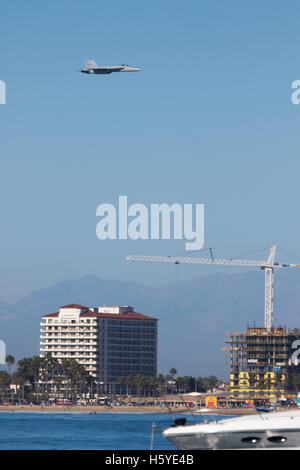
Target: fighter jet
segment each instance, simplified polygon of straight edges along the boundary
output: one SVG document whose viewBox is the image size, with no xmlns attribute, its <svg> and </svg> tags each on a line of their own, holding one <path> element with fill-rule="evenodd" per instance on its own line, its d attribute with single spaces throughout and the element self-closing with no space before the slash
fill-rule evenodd
<svg viewBox="0 0 300 470">
<path fill-rule="evenodd" d="M 90 74 L 109 74 L 113 72 L 133 72 L 142 70 L 140 68 L 132 67 L 126 64 L 124 64 L 116 66 L 103 66 L 99 67 L 94 60 L 84 60 L 85 66 L 85 68 L 80 70 L 80 72 Z"/>
</svg>

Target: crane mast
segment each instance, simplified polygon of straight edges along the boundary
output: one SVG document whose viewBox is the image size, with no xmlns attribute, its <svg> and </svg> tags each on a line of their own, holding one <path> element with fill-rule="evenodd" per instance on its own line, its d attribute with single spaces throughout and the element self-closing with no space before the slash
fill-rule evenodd
<svg viewBox="0 0 300 470">
<path fill-rule="evenodd" d="M 170 256 L 155 256 L 133 255 L 128 256 L 126 260 L 130 261 L 153 262 L 162 262 L 180 264 L 198 264 L 213 265 L 236 266 L 259 267 L 265 271 L 265 291 L 264 314 L 264 326 L 269 332 L 273 326 L 273 302 L 274 268 L 289 268 L 300 267 L 300 264 L 280 264 L 275 262 L 276 245 L 273 245 L 270 249 L 269 255 L 266 261 L 261 260 L 229 259 L 218 259 L 213 256 L 211 248 L 210 250 L 211 258 L 184 257 Z"/>
<path fill-rule="evenodd" d="M 264 269 L 265 273 L 265 294 L 264 317 L 264 325 L 267 330 L 270 331 L 273 325 L 273 308 L 274 300 L 273 302 L 274 292 L 274 267 L 276 248 L 274 244 L 270 250 L 269 256 L 267 261 L 267 265 Z"/>
</svg>

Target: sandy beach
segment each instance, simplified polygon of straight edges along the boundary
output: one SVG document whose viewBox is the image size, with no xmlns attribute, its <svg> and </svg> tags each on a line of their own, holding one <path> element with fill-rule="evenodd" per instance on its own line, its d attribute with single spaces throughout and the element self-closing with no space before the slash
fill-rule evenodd
<svg viewBox="0 0 300 470">
<path fill-rule="evenodd" d="M 69 412 L 92 413 L 110 413 L 114 412 L 119 413 L 163 413 L 168 414 L 170 410 L 175 413 L 189 413 L 190 411 L 195 412 L 199 409 L 193 408 L 189 410 L 183 407 L 170 407 L 170 408 L 158 406 L 115 406 L 111 407 L 99 406 L 59 406 L 55 405 L 51 406 L 25 405 L 2 405 L 0 408 L 0 412 L 46 412 L 65 413 Z M 231 415 L 252 414 L 256 412 L 253 408 L 229 408 L 219 409 L 211 408 L 209 412 L 216 413 L 222 415 Z M 204 410 L 203 414 L 205 414 Z"/>
</svg>

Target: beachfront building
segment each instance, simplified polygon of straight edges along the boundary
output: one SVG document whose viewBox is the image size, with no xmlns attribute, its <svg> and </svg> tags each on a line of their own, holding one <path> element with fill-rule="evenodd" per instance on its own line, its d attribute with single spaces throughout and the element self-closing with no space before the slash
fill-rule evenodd
<svg viewBox="0 0 300 470">
<path fill-rule="evenodd" d="M 47 353 L 60 361 L 64 359 L 76 359 L 95 379 L 100 384 L 114 384 L 121 378 L 125 378 L 129 376 L 142 375 L 150 378 L 157 376 L 157 319 L 149 316 L 134 312 L 133 308 L 128 306 L 106 306 L 91 308 L 76 304 L 70 304 L 59 308 L 59 312 L 43 315 L 40 332 L 40 355 L 43 356 Z"/>
<path fill-rule="evenodd" d="M 236 397 L 247 397 L 251 398 L 258 397 L 276 398 L 284 397 L 289 383 L 290 376 L 299 369 L 298 360 L 293 360 L 294 349 L 300 339 L 300 333 L 299 329 L 295 329 L 287 331 L 286 328 L 271 328 L 271 330 L 260 327 L 248 327 L 245 332 L 232 332 L 227 335 L 225 351 L 227 351 L 227 369 L 230 374 L 230 390 L 232 395 Z"/>
</svg>

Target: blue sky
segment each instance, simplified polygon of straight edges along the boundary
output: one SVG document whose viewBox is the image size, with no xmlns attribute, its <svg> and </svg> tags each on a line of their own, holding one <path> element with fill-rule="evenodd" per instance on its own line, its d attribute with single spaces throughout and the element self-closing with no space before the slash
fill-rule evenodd
<svg viewBox="0 0 300 470">
<path fill-rule="evenodd" d="M 298 2 L 195 1 L 63 1 L 41 2 L 29 0 L 8 2 L 1 6 L 0 54 L 0 78 L 7 84 L 7 105 L 0 105 L 1 203 L 1 236 L 0 299 L 14 301 L 34 290 L 64 279 L 93 274 L 107 279 L 136 280 L 151 284 L 170 282 L 173 275 L 170 266 L 125 263 L 126 254 L 168 254 L 184 252 L 184 240 L 159 241 L 101 241 L 96 238 L 96 207 L 101 203 L 117 204 L 119 195 L 127 195 L 129 203 L 205 203 L 205 241 L 208 246 L 277 244 L 300 255 L 299 186 L 300 163 L 299 156 L 300 107 L 291 103 L 291 82 L 300 78 Z M 94 59 L 100 65 L 125 63 L 142 68 L 140 73 L 93 76 L 77 73 L 84 58 Z M 193 277 L 208 270 L 187 265 L 181 272 L 182 277 Z"/>
</svg>

